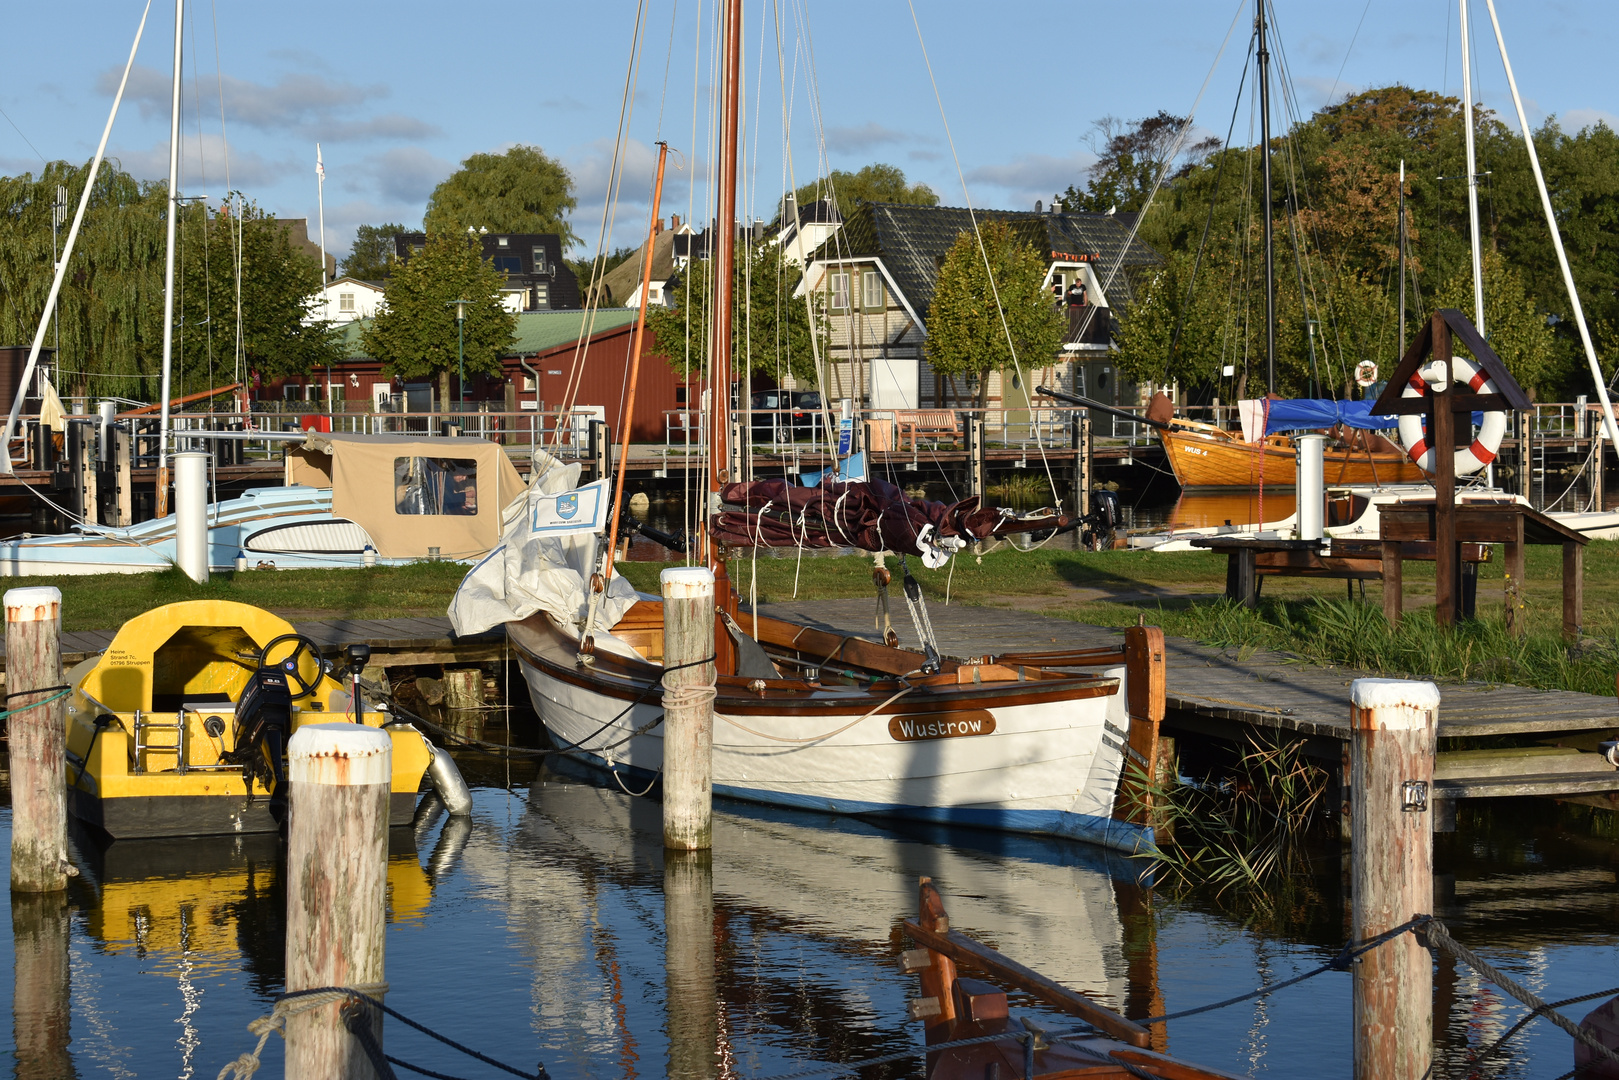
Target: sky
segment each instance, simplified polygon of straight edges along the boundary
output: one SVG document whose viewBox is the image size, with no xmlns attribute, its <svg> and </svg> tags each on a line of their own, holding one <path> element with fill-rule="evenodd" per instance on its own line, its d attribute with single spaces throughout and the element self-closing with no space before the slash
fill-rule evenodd
<svg viewBox="0 0 1619 1080">
<path fill-rule="evenodd" d="M 701 221 L 712 215 L 715 0 L 620 2 L 349 0 L 343 2 L 190 0 L 185 21 L 181 193 L 218 200 L 228 185 L 276 216 L 317 220 L 316 142 L 325 159 L 325 236 L 329 252 L 344 254 L 359 223 L 419 225 L 429 193 L 470 154 L 535 144 L 567 167 L 576 182 L 578 253 L 637 243 L 646 233 L 656 140 L 672 146 L 663 210 Z M 744 0 L 746 144 L 740 198 L 749 216 L 773 218 L 782 191 L 830 169 L 888 162 L 935 189 L 945 204 L 1023 210 L 1084 178 L 1097 119 L 1193 114 L 1198 135 L 1226 134 L 1252 24 L 1253 0 L 1134 0 L 1108 5 L 938 0 Z M 8 17 L 0 76 L 0 173 L 37 172 L 45 158 L 88 161 L 97 146 L 145 1 L 81 0 L 74 4 L 20 4 Z M 1460 94 L 1459 0 L 1274 0 L 1273 50 L 1285 64 L 1285 91 L 1302 114 L 1366 87 L 1397 83 Z M 1608 76 L 1619 29 L 1619 3 L 1501 0 L 1496 3 L 1531 125 L 1554 113 L 1569 130 L 1602 120 L 1619 126 L 1619 86 Z M 174 0 L 154 0 L 108 153 L 139 178 L 166 178 Z M 1476 98 L 1517 127 L 1483 0 L 1472 0 Z M 624 112 L 619 197 L 607 197 Z M 1233 142 L 1250 142 L 1245 104 Z"/>
</svg>

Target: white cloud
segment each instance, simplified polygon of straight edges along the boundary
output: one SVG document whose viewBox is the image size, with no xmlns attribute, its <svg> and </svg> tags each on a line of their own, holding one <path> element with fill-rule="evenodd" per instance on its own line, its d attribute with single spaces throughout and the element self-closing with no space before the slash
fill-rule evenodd
<svg viewBox="0 0 1619 1080">
<path fill-rule="evenodd" d="M 309 73 L 286 74 L 272 84 L 203 73 L 196 78 L 204 96 L 200 106 L 209 118 L 216 117 L 222 89 L 227 125 L 242 125 L 261 131 L 294 133 L 311 140 L 360 141 L 381 139 L 418 140 L 442 133 L 439 128 L 418 119 L 393 113 L 355 119 L 352 113 L 390 94 L 385 84 L 360 85 Z M 170 112 L 172 83 L 169 74 L 142 64 L 132 69 L 125 95 L 146 119 L 166 118 Z M 122 69 L 108 69 L 97 80 L 97 90 L 110 95 L 116 90 Z M 182 106 L 189 112 L 198 103 L 187 93 Z"/>
<path fill-rule="evenodd" d="M 433 188 L 455 170 L 455 164 L 418 147 L 393 148 L 364 158 L 344 173 L 343 190 L 382 196 L 384 204 L 401 204 L 415 207 L 414 214 L 417 221 Z M 349 175 L 357 176 L 359 180 L 348 179 Z M 329 179 L 334 174 L 328 166 Z"/>
<path fill-rule="evenodd" d="M 561 157 L 574 180 L 574 192 L 578 205 L 569 220 L 584 250 L 593 253 L 600 236 L 612 164 L 614 140 L 601 139 L 572 149 Z M 626 144 L 618 197 L 606 243 L 608 250 L 621 246 L 635 246 L 644 242 L 651 205 L 651 188 L 656 169 L 657 153 L 656 147 L 633 139 Z M 706 206 L 705 163 L 671 153 L 666 169 L 659 215 L 667 219 L 671 213 L 686 217 L 692 183 L 698 183 L 694 217 L 700 222 L 709 215 Z"/>
<path fill-rule="evenodd" d="M 180 163 L 181 177 L 179 187 L 182 194 L 202 194 L 205 189 L 211 196 L 221 195 L 226 189 L 226 145 L 219 135 L 204 133 L 199 147 L 198 137 L 182 135 Z M 270 185 L 296 172 L 299 167 L 294 161 L 266 159 L 259 154 L 233 146 L 229 150 L 229 187 L 250 193 L 251 189 Z M 114 147 L 106 155 L 125 171 L 140 179 L 166 181 L 168 173 L 169 143 L 166 139 L 143 148 Z M 313 182 L 313 160 L 308 165 Z"/>
<path fill-rule="evenodd" d="M 1565 132 L 1573 133 L 1600 123 L 1619 132 L 1619 115 L 1604 110 L 1592 108 L 1580 108 L 1566 111 L 1560 118 L 1560 123 Z"/>
<path fill-rule="evenodd" d="M 922 141 L 909 134 L 883 126 L 874 121 L 869 121 L 863 125 L 855 126 L 828 127 L 825 132 L 825 145 L 829 152 L 842 154 L 861 153 L 878 146 Z"/>
<path fill-rule="evenodd" d="M 1047 200 L 1070 185 L 1083 183 L 1085 171 L 1097 158 L 1089 151 L 1077 151 L 1065 156 L 1038 154 L 1023 155 L 1003 164 L 979 166 L 967 171 L 967 178 L 973 190 L 986 189 L 999 195 L 993 202 L 1000 207 L 1008 209 L 1032 209 L 1035 199 Z M 990 200 L 984 198 L 983 205 L 990 205 Z"/>
</svg>

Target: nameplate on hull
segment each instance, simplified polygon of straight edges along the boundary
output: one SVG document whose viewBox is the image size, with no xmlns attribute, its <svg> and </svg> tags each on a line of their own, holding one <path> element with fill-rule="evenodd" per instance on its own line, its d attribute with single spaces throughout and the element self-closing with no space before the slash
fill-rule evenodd
<svg viewBox="0 0 1619 1080">
<path fill-rule="evenodd" d="M 889 735 L 896 741 L 920 741 L 992 734 L 996 729 L 995 717 L 987 710 L 974 710 L 970 709 L 892 716 L 888 724 Z"/>
</svg>

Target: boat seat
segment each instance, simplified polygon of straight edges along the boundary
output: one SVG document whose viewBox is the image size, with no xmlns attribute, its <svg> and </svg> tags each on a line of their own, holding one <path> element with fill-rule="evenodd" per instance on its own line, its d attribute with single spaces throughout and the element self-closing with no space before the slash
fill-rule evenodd
<svg viewBox="0 0 1619 1080">
<path fill-rule="evenodd" d="M 734 643 L 736 650 L 736 676 L 748 679 L 779 679 L 783 677 L 760 643 L 744 631 L 728 613 L 722 611 L 721 615 L 725 626 Z"/>
</svg>

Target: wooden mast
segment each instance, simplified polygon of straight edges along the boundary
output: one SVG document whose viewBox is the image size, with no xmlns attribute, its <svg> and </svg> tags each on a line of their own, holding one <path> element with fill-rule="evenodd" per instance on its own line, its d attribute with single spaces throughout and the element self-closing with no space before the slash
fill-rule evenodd
<svg viewBox="0 0 1619 1080">
<path fill-rule="evenodd" d="M 719 192 L 711 255 L 715 291 L 710 358 L 709 505 L 705 507 L 704 520 L 718 512 L 720 489 L 734 478 L 729 475 L 730 401 L 734 307 L 734 279 L 739 112 L 739 93 L 741 78 L 742 0 L 726 0 L 723 25 L 722 94 Z M 708 533 L 707 556 L 715 575 L 716 612 L 735 612 L 736 604 L 723 555 Z M 736 668 L 730 635 L 719 626 L 715 637 L 717 673 L 729 674 Z"/>
<path fill-rule="evenodd" d="M 625 406 L 620 418 L 621 434 L 621 450 L 609 537 L 608 555 L 604 577 L 610 578 L 614 571 L 617 539 L 619 531 L 629 453 L 646 325 L 650 309 L 650 286 L 656 239 L 660 230 L 661 197 L 668 147 L 667 142 L 660 141 L 647 244 L 641 284 L 641 314 L 636 329 L 631 357 Z"/>
</svg>

